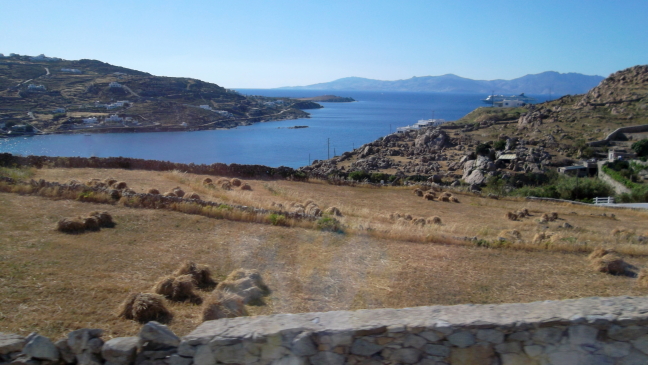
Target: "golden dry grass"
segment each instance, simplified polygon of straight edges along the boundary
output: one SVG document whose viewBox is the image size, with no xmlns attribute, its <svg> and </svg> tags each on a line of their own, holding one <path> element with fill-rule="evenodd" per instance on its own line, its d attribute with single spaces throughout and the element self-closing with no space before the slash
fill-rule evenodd
<svg viewBox="0 0 648 365">
<path fill-rule="evenodd" d="M 25 334 L 35 331 L 54 338 L 81 327 L 105 328 L 110 336 L 133 335 L 140 329 L 137 322 L 117 318 L 117 307 L 130 292 L 148 292 L 159 278 L 171 274 L 181 261 L 193 260 L 210 266 L 215 281 L 221 281 L 235 268 L 259 270 L 272 292 L 264 300 L 266 305 L 247 308 L 251 314 L 262 314 L 464 303 L 496 303 L 600 296 L 648 294 L 648 289 L 636 285 L 636 279 L 593 272 L 584 257 L 597 246 L 613 248 L 635 267 L 646 267 L 646 246 L 636 243 L 636 237 L 645 233 L 646 212 L 526 201 L 519 199 L 486 199 L 467 194 L 460 195 L 461 205 L 426 200 L 412 194 L 411 188 L 335 187 L 319 181 L 305 182 L 246 180 L 253 191 L 227 190 L 202 185 L 205 176 L 176 173 L 88 169 L 37 169 L 34 177 L 54 181 L 112 177 L 141 193 L 153 187 L 165 192 L 176 188 L 200 193 L 203 199 L 274 209 L 271 203 L 301 204 L 311 199 L 322 209 L 338 207 L 343 216 L 337 218 L 346 226 L 344 234 L 324 232 L 298 226 L 286 227 L 256 224 L 254 219 L 221 220 L 217 214 L 202 216 L 162 210 L 129 208 L 125 205 L 110 205 L 0 193 L 0 318 L 0 331 Z M 81 235 L 64 235 L 55 230 L 59 218 L 84 215 L 93 210 L 109 211 L 117 226 Z M 181 336 L 201 323 L 202 308 L 187 303 L 167 303 L 175 317 L 169 327 Z M 501 232 L 516 230 L 521 240 L 501 245 L 512 249 L 493 249 L 478 247 L 464 236 L 496 241 Z M 413 217 L 439 217 L 444 224 L 400 225 L 388 216 L 394 212 Z M 530 216 L 516 222 L 503 218 L 506 212 L 527 209 Z M 537 220 L 548 212 L 558 212 L 558 221 L 541 224 Z M 211 296 L 211 291 L 195 291 L 205 301 Z M 195 214 L 189 204 L 178 211 Z M 571 229 L 559 228 L 565 221 L 575 226 Z M 534 235 L 545 235 L 534 245 Z"/>
</svg>

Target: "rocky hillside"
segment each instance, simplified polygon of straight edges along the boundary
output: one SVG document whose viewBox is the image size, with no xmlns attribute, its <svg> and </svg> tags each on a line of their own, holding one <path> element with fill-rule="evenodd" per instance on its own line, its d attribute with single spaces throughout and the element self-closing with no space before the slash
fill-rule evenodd
<svg viewBox="0 0 648 365">
<path fill-rule="evenodd" d="M 0 59 L 0 123 L 10 126 L 28 124 L 42 132 L 101 131 L 122 131 L 172 130 L 226 128 L 267 120 L 303 118 L 309 116 L 294 105 L 296 101 L 285 98 L 247 97 L 212 83 L 189 78 L 161 77 L 93 60 L 68 61 L 55 58 L 12 55 Z"/>
<path fill-rule="evenodd" d="M 577 160 L 596 156 L 605 152 L 605 148 L 591 148 L 587 143 L 600 140 L 619 127 L 644 124 L 648 124 L 648 66 L 636 66 L 611 75 L 585 95 L 567 96 L 545 103 L 519 108 L 479 108 L 459 120 L 434 129 L 426 128 L 387 136 L 326 161 L 316 161 L 301 170 L 322 175 L 346 175 L 354 171 L 395 174 L 400 176 L 433 175 L 435 180 L 458 184 L 460 180 L 476 185 L 484 183 L 488 177 L 496 175 L 506 177 L 518 173 L 531 172 L 540 173 L 556 167 L 570 165 Z M 626 139 L 631 140 L 638 136 L 626 135 Z"/>
</svg>

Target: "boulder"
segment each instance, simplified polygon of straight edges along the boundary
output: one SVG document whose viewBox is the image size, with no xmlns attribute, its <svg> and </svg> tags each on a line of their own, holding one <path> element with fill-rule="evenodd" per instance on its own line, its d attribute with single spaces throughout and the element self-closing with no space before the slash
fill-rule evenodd
<svg viewBox="0 0 648 365">
<path fill-rule="evenodd" d="M 128 365 L 134 361 L 139 339 L 138 337 L 118 337 L 110 340 L 105 343 L 102 349 L 102 355 L 104 359 L 114 365 Z"/>
<path fill-rule="evenodd" d="M 23 349 L 23 353 L 34 359 L 54 361 L 58 361 L 60 356 L 58 348 L 46 337 L 39 335 L 35 335 L 28 342 Z"/>
<path fill-rule="evenodd" d="M 480 185 L 484 183 L 486 179 L 486 176 L 479 170 L 473 170 L 470 175 L 467 176 L 464 180 L 467 184 L 474 185 Z"/>
<path fill-rule="evenodd" d="M 174 334 L 168 327 L 155 321 L 150 321 L 143 326 L 140 331 L 139 336 L 141 343 L 147 343 L 154 348 L 157 347 L 176 347 L 179 345 L 180 341 L 179 337 Z"/>
<path fill-rule="evenodd" d="M 5 355 L 14 352 L 18 352 L 22 350 L 26 343 L 25 338 L 21 336 L 15 334 L 3 333 L 0 332 L 0 355 Z"/>
</svg>

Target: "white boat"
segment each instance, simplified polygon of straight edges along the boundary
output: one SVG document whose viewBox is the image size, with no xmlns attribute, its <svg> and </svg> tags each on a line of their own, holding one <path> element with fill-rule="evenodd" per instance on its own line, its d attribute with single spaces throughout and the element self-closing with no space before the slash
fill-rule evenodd
<svg viewBox="0 0 648 365">
<path fill-rule="evenodd" d="M 508 96 L 500 95 L 489 95 L 486 99 L 482 99 L 483 102 L 489 104 L 494 104 L 505 100 L 516 101 L 520 101 L 528 104 L 536 101 L 535 99 L 527 96 L 523 93 L 517 95 Z"/>
</svg>

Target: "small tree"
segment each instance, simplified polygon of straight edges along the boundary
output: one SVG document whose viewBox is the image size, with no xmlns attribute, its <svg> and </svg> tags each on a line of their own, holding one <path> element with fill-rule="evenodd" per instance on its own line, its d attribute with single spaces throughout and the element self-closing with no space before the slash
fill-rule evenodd
<svg viewBox="0 0 648 365">
<path fill-rule="evenodd" d="M 476 147 L 475 152 L 479 155 L 485 155 L 489 153 L 490 147 L 491 147 L 489 143 L 479 143 Z"/>
<path fill-rule="evenodd" d="M 640 157 L 643 157 L 648 156 L 648 139 L 643 139 L 641 140 L 636 142 L 631 145 L 632 150 Z"/>
</svg>

